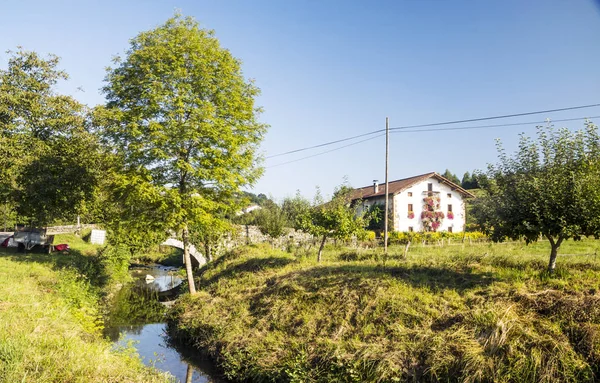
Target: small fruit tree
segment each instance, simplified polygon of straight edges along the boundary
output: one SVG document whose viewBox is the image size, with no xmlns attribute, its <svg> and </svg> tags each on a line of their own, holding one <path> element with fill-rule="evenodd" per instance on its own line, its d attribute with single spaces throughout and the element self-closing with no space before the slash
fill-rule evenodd
<svg viewBox="0 0 600 383">
<path fill-rule="evenodd" d="M 358 213 L 357 206 L 353 206 L 349 197 L 350 187 L 346 186 L 342 186 L 337 188 L 331 201 L 324 204 L 318 192 L 312 207 L 306 210 L 299 218 L 299 226 L 301 230 L 321 239 L 321 242 L 318 253 L 318 261 L 320 262 L 322 258 L 322 252 L 327 238 L 348 239 L 364 231 L 365 222 L 364 217 L 364 213 Z"/>
</svg>

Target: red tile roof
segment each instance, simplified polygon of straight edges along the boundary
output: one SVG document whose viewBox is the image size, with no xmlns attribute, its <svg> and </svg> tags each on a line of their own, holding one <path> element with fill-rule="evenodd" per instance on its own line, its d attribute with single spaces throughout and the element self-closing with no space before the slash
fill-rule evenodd
<svg viewBox="0 0 600 383">
<path fill-rule="evenodd" d="M 426 179 L 433 177 L 437 179 L 441 182 L 447 184 L 452 188 L 458 191 L 466 198 L 474 198 L 475 196 L 460 186 L 454 183 L 434 172 L 428 173 L 412 177 L 388 182 L 388 194 L 394 195 Z M 375 197 L 384 196 L 385 194 L 385 183 L 378 184 L 378 190 L 375 194 L 373 185 L 355 189 L 350 193 L 350 197 L 352 200 L 361 199 L 367 199 Z"/>
</svg>

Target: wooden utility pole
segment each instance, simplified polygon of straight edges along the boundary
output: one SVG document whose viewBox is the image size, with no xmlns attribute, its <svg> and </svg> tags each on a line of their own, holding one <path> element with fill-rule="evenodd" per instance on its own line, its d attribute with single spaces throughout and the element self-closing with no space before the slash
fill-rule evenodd
<svg viewBox="0 0 600 383">
<path fill-rule="evenodd" d="M 385 202 L 384 225 L 384 252 L 387 256 L 388 248 L 387 250 L 388 244 L 388 203 L 389 205 L 388 198 L 388 187 L 389 189 L 388 180 L 388 176 L 389 142 L 389 119 L 390 118 L 386 117 L 386 143 L 385 166 Z"/>
</svg>

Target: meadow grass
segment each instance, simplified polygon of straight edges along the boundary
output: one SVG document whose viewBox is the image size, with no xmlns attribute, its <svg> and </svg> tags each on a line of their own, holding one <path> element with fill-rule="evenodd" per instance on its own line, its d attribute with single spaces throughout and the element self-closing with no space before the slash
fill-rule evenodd
<svg viewBox="0 0 600 383">
<path fill-rule="evenodd" d="M 177 338 L 185 340 L 214 359 L 227 378 L 238 381 L 277 382 L 585 382 L 600 379 L 600 277 L 600 241 L 586 240 L 564 244 L 556 273 L 550 277 L 546 272 L 549 244 L 454 244 L 443 246 L 411 246 L 407 259 L 403 258 L 403 247 L 392 247 L 386 258 L 380 250 L 364 250 L 349 248 L 328 248 L 320 264 L 311 250 L 288 253 L 257 245 L 234 250 L 201 269 L 198 276 L 199 294 L 182 298 L 172 313 L 170 331 Z"/>
<path fill-rule="evenodd" d="M 39 252 L 17 253 L 11 249 L 0 252 L 0 382 L 169 382 L 169 377 L 143 365 L 133 348 L 114 350 L 112 344 L 101 336 L 102 324 L 99 303 L 100 293 L 105 279 L 97 255 L 98 247 L 87 243 L 74 235 L 60 235 L 55 243 L 69 243 L 72 249 L 69 253 L 46 254 Z"/>
</svg>

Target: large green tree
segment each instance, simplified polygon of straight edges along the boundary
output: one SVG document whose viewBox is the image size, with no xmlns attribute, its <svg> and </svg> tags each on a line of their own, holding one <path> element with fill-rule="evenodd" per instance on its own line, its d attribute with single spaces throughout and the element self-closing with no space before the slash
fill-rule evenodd
<svg viewBox="0 0 600 383">
<path fill-rule="evenodd" d="M 558 251 L 563 241 L 570 238 L 579 239 L 584 236 L 600 236 L 600 137 L 597 126 L 587 121 L 584 129 L 573 132 L 567 129 L 557 130 L 551 127 L 538 127 L 537 141 L 522 135 L 518 150 L 513 157 L 508 156 L 502 146 L 498 143 L 500 161 L 497 165 L 489 167 L 488 178 L 480 177 L 482 188 L 490 194 L 474 210 L 480 224 L 487 229 L 495 240 L 524 238 L 528 243 L 537 240 L 542 236 L 548 239 L 551 249 L 548 269 L 551 274 L 555 270 Z"/>
<path fill-rule="evenodd" d="M 240 187 L 254 183 L 261 173 L 257 163 L 256 152 L 267 127 L 257 120 L 260 110 L 255 106 L 254 100 L 260 90 L 243 76 L 240 61 L 220 45 L 213 32 L 201 28 L 194 19 L 176 15 L 157 28 L 140 34 L 132 39 L 125 57 L 115 59 L 115 68 L 109 68 L 104 89 L 107 100 L 105 108 L 99 109 L 96 114 L 104 128 L 104 138 L 123 159 L 125 170 L 139 175 L 169 201 L 175 214 L 173 229 L 181 230 L 190 292 L 194 294 L 195 290 L 189 252 L 189 227 L 208 212 L 216 210 L 239 192 Z"/>
<path fill-rule="evenodd" d="M 57 220 L 73 220 L 93 198 L 100 171 L 97 139 L 86 129 L 87 109 L 72 97 L 60 94 L 56 90 L 56 84 L 69 78 L 67 74 L 58 68 L 59 58 L 51 55 L 47 58 L 40 57 L 37 53 L 20 49 L 9 53 L 8 67 L 0 73 L 0 196 L 5 203 L 16 205 L 21 216 L 38 225 L 45 225 Z"/>
</svg>

